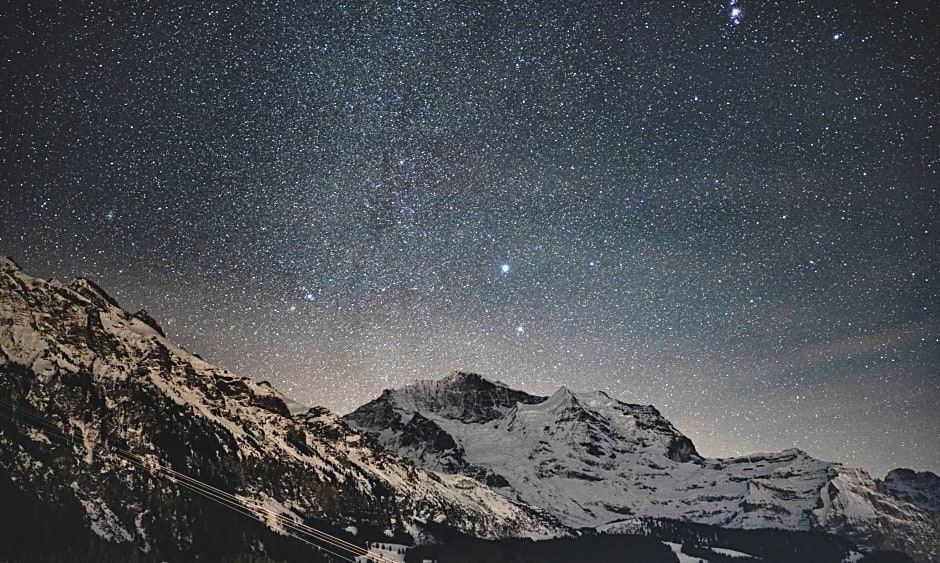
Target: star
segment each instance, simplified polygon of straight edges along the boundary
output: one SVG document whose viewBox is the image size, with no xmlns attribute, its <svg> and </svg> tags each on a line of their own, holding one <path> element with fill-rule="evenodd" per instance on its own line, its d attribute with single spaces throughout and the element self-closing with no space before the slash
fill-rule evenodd
<svg viewBox="0 0 940 563">
<path fill-rule="evenodd" d="M 882 472 L 902 464 L 940 472 L 938 359 L 936 289 L 936 154 L 936 68 L 924 62 L 940 59 L 940 42 L 930 41 L 923 23 L 940 19 L 940 3 L 838 3 L 838 9 L 801 3 L 719 0 L 712 8 L 576 11 L 552 1 L 527 12 L 480 0 L 436 3 L 434 10 L 402 9 L 389 2 L 263 2 L 244 15 L 188 8 L 140 13 L 128 2 L 108 9 L 12 10 L 4 29 L 11 49 L 0 66 L 0 108 L 15 119 L 0 119 L 0 254 L 16 258 L 27 272 L 63 278 L 88 275 L 127 306 L 173 322 L 171 336 L 219 362 L 345 413 L 388 388 L 472 366 L 483 375 L 514 374 L 512 384 L 532 393 L 552 393 L 559 384 L 662 407 L 684 431 L 712 419 L 715 431 L 691 436 L 708 455 L 799 446 L 834 460 L 859 463 Z M 793 427 L 787 417 L 820 412 L 839 423 Z M 728 412 L 767 411 L 744 430 Z M 892 413 L 891 425 L 860 415 Z M 920 448 L 900 446 L 898 438 L 919 440 Z M 845 444 L 867 442 L 864 456 Z"/>
</svg>

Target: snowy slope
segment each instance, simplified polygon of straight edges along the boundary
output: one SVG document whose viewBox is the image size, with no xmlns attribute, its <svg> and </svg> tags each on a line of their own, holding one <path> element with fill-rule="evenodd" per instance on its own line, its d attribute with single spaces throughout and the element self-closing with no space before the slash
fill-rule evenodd
<svg viewBox="0 0 940 563">
<path fill-rule="evenodd" d="M 865 472 L 818 460 L 797 449 L 728 459 L 705 459 L 696 452 L 694 445 L 651 406 L 625 404 L 602 393 L 575 393 L 563 387 L 548 398 L 534 397 L 471 374 L 456 373 L 438 382 L 424 381 L 384 394 L 346 417 L 352 426 L 372 432 L 384 444 L 428 467 L 485 478 L 509 496 L 550 512 L 572 527 L 602 527 L 634 516 L 675 519 L 734 528 L 766 528 L 832 531 L 870 546 L 902 549 L 925 560 L 936 557 L 940 528 L 927 512 L 884 493 Z"/>
<path fill-rule="evenodd" d="M 319 519 L 343 527 L 371 528 L 388 535 L 418 534 L 424 522 L 442 522 L 483 538 L 511 535 L 542 537 L 558 533 L 552 521 L 465 476 L 432 474 L 380 446 L 373 438 L 351 429 L 342 419 L 319 407 L 301 413 L 268 384 L 255 382 L 209 364 L 171 343 L 147 313 L 129 314 L 89 280 L 79 279 L 69 286 L 26 276 L 10 259 L 0 258 L 0 399 L 32 409 L 57 425 L 52 435 L 24 424 L 0 425 L 0 476 L 26 487 L 78 499 L 93 530 L 112 541 L 134 543 L 146 549 L 158 544 L 168 551 L 188 549 L 193 542 L 193 519 L 181 506 L 181 492 L 171 481 L 155 479 L 124 461 L 102 444 L 114 444 L 293 517 Z M 53 434 L 72 437 L 73 444 L 61 443 Z"/>
</svg>

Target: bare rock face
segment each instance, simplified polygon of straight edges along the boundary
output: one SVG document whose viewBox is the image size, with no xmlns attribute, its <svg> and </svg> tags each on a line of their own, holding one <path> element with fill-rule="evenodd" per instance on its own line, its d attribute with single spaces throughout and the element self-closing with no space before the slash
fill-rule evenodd
<svg viewBox="0 0 940 563">
<path fill-rule="evenodd" d="M 623 403 L 600 392 L 577 393 L 563 387 L 549 398 L 529 395 L 475 375 L 455 373 L 439 381 L 421 381 L 397 390 L 390 390 L 345 417 L 352 426 L 373 434 L 381 443 L 427 468 L 498 482 L 505 494 L 548 512 L 567 525 L 609 531 L 620 529 L 618 522 L 639 518 L 671 519 L 731 528 L 832 532 L 869 548 L 904 551 L 919 561 L 936 561 L 940 541 L 940 527 L 930 511 L 934 497 L 919 493 L 929 478 L 908 478 L 907 474 L 895 475 L 885 489 L 862 470 L 817 460 L 798 449 L 726 459 L 703 458 L 692 443 L 652 406 Z M 907 499 L 899 493 L 888 494 L 893 486 L 906 489 Z"/>
<path fill-rule="evenodd" d="M 143 322 L 149 326 L 158 333 L 161 337 L 167 337 L 163 330 L 157 322 L 147 311 L 142 309 L 132 315 L 137 319 Z"/>
<path fill-rule="evenodd" d="M 931 513 L 940 519 L 940 476 L 928 471 L 918 472 L 904 468 L 898 468 L 889 472 L 883 481 L 887 492 L 896 498 L 919 507 Z"/>
<path fill-rule="evenodd" d="M 171 343 L 147 313 L 128 314 L 95 283 L 79 279 L 70 286 L 28 277 L 9 259 L 0 259 L 0 409 L 0 489 L 11 493 L 3 498 L 29 498 L 52 513 L 75 515 L 78 524 L 108 545 L 124 546 L 157 559 L 220 558 L 245 552 L 285 559 L 284 542 L 311 553 L 309 547 L 281 535 L 282 526 L 271 518 L 267 525 L 194 494 L 175 480 L 128 462 L 124 450 L 238 496 L 247 515 L 265 509 L 306 523 L 325 526 L 352 542 L 413 536 L 428 522 L 443 523 L 480 537 L 547 536 L 560 532 L 550 519 L 501 495 L 476 480 L 460 476 L 432 474 L 385 448 L 322 407 L 297 414 L 270 385 L 246 379 L 207 363 Z M 416 431 L 429 440 L 434 430 L 415 423 Z M 451 446 L 442 438 L 435 443 L 441 449 Z"/>
</svg>

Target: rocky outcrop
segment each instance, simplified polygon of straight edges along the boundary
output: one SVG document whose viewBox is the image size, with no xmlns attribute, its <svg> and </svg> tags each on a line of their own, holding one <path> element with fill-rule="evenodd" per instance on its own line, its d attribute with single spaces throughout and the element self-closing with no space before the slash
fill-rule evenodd
<svg viewBox="0 0 940 563">
<path fill-rule="evenodd" d="M 894 497 L 930 512 L 936 517 L 940 519 L 940 476 L 928 471 L 918 472 L 904 468 L 899 468 L 889 472 L 883 481 L 886 491 Z"/>
</svg>

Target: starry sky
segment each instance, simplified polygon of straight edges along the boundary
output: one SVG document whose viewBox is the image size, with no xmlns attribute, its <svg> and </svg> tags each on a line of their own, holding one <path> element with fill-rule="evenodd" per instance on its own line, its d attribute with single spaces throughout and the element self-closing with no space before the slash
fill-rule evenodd
<svg viewBox="0 0 940 563">
<path fill-rule="evenodd" d="M 932 1 L 689 0 L 649 2 L 268 0 L 253 2 L 125 2 L 5 3 L 0 16 L 0 250 L 40 277 L 92 277 L 130 311 L 145 307 L 184 347 L 241 374 L 271 382 L 291 398 L 346 413 L 388 388 L 467 369 L 533 393 L 550 394 L 560 385 L 656 406 L 710 456 L 800 447 L 815 456 L 870 468 L 877 476 L 898 465 L 940 472 L 940 257 L 938 239 L 940 168 L 940 6 Z"/>
</svg>

